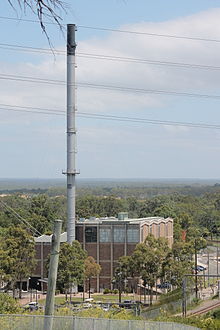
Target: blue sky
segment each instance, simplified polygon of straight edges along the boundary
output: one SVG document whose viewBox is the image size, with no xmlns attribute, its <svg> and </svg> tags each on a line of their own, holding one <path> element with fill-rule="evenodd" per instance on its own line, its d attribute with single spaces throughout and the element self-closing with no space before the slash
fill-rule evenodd
<svg viewBox="0 0 220 330">
<path fill-rule="evenodd" d="M 122 122 L 83 118 L 77 117 L 77 144 L 78 148 L 77 166 L 83 178 L 220 178 L 219 164 L 220 160 L 220 130 L 126 122 Z M 59 178 L 66 167 L 66 129 L 65 116 L 57 116 L 5 110 L 17 106 L 46 108 L 65 111 L 66 95 L 65 86 L 40 84 L 4 79 L 0 79 L 0 139 L 1 149 L 0 178 Z M 220 39 L 220 14 L 219 1 L 138 1 L 121 0 L 103 1 L 93 1 L 82 0 L 68 2 L 68 14 L 63 16 L 63 23 L 75 23 L 79 26 L 100 27 L 142 32 L 214 39 Z M 211 70 L 173 67 L 162 65 L 145 64 L 94 59 L 77 56 L 77 81 L 127 87 L 213 95 L 220 95 L 220 84 L 219 69 Z M 120 92 L 79 87 L 77 91 L 77 107 L 79 112 L 96 113 L 103 115 L 111 115 L 186 122 L 220 124 L 219 104 L 220 100 L 212 99 Z M 220 43 L 111 32 L 79 27 L 76 35 L 77 41 L 77 52 L 81 53 L 128 57 L 158 61 L 178 62 L 220 67 Z M 1 64 L 0 75 L 24 76 L 47 79 L 65 80 L 66 72 L 66 60 L 64 56 L 17 51 L 17 48 L 3 46 L 3 44 L 48 48 L 48 43 L 38 24 L 0 18 L 1 29 L 0 48 L 0 58 Z M 54 48 L 61 50 L 65 50 L 65 37 L 55 25 L 48 25 L 47 30 Z M 1 15 L 9 18 L 36 19 L 30 11 L 22 15 L 17 8 L 17 14 L 6 2 L 0 4 Z"/>
</svg>

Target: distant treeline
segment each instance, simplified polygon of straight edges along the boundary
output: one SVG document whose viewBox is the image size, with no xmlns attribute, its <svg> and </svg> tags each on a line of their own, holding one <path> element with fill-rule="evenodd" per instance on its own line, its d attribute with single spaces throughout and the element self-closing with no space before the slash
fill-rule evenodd
<svg viewBox="0 0 220 330">
<path fill-rule="evenodd" d="M 77 183 L 77 196 L 80 197 L 89 195 L 98 196 L 114 196 L 120 198 L 124 198 L 133 197 L 142 200 L 147 198 L 151 198 L 155 196 L 175 194 L 178 194 L 186 196 L 193 196 L 198 197 L 203 195 L 207 193 L 220 193 L 220 184 L 217 183 L 213 185 L 192 184 L 192 185 L 175 184 L 171 184 L 151 185 L 148 183 L 141 182 L 135 183 L 127 182 L 118 182 L 117 184 L 109 182 L 105 182 L 105 184 L 101 183 L 96 185 L 83 183 L 83 184 Z M 51 197 L 60 196 L 66 196 L 66 190 L 65 186 L 58 187 L 30 188 L 15 188 L 1 189 L 0 185 L 0 195 L 3 194 L 11 195 L 9 194 L 32 195 L 45 194 Z"/>
<path fill-rule="evenodd" d="M 29 189 L 25 188 L 23 189 L 4 189 L 0 190 L 0 195 L 7 194 L 7 195 L 16 194 L 16 193 L 20 195 L 21 194 L 27 195 L 38 194 L 43 194 L 47 193 L 48 189 L 43 189 L 39 188 L 35 189 Z"/>
</svg>

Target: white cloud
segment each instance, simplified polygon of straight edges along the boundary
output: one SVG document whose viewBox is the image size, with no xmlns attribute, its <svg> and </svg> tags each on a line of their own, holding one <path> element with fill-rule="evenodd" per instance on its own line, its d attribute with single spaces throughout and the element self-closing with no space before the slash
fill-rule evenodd
<svg viewBox="0 0 220 330">
<path fill-rule="evenodd" d="M 182 69 L 166 66 L 106 60 L 101 60 L 78 57 L 77 62 L 78 67 L 76 71 L 78 81 L 99 84 L 147 89 L 154 89 L 216 94 L 219 90 L 220 78 L 219 71 L 210 70 Z M 114 149 L 118 152 L 123 149 L 124 159 L 129 158 L 129 147 L 145 155 L 144 147 L 159 150 L 160 147 L 170 148 L 175 152 L 180 146 L 186 151 L 189 145 L 200 153 L 204 147 L 208 149 L 213 138 L 209 133 L 206 141 L 199 150 L 198 146 L 203 135 L 202 130 L 195 134 L 193 128 L 165 126 L 163 127 L 134 125 L 125 123 L 115 127 L 114 122 L 107 124 L 97 121 L 93 123 L 80 120 L 79 141 L 81 150 L 88 150 L 91 144 L 101 151 L 103 162 L 110 149 L 111 153 L 108 157 L 114 157 Z M 112 32 L 105 38 L 96 38 L 78 42 L 77 53 L 98 54 L 163 61 L 191 63 L 215 66 L 220 66 L 219 57 L 220 43 L 140 35 L 117 33 Z M 143 117 L 170 120 L 196 121 L 200 114 L 203 113 L 203 121 L 208 121 L 211 116 L 211 108 L 206 112 L 200 108 L 199 103 L 195 108 L 190 99 L 151 94 L 119 92 L 100 89 L 78 88 L 77 95 L 78 112 L 100 113 L 134 117 Z M 207 11 L 169 21 L 157 23 L 144 22 L 118 27 L 123 30 L 139 31 L 149 33 L 191 36 L 205 38 L 218 39 L 220 34 L 220 9 L 213 9 Z M 66 98 L 65 86 L 25 82 L 5 81 L 1 83 L 0 103 L 65 110 Z M 24 129 L 29 125 L 33 125 L 33 132 L 43 140 L 46 136 L 44 148 L 54 146 L 60 141 L 62 133 L 65 129 L 63 119 L 46 116 L 28 115 L 1 111 L 2 126 L 14 125 L 14 129 Z M 62 56 L 48 58 L 44 56 L 34 63 L 13 63 L 1 62 L 1 73 L 24 76 L 32 76 L 38 78 L 64 80 L 66 75 L 66 59 Z M 189 110 L 184 115 L 182 103 L 193 110 L 189 116 Z M 63 146 L 62 142 L 56 155 L 59 159 Z M 27 135 L 30 144 L 34 137 Z M 170 110 L 173 106 L 181 112 Z M 217 101 L 213 106 L 219 107 Z M 50 162 L 55 164 L 54 157 Z"/>
</svg>

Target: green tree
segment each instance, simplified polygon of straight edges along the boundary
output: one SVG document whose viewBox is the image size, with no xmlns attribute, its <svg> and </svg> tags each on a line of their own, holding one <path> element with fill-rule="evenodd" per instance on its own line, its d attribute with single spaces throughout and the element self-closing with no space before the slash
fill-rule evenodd
<svg viewBox="0 0 220 330">
<path fill-rule="evenodd" d="M 10 282 L 13 290 L 13 295 L 15 295 L 15 288 L 16 282 L 20 282 L 19 292 L 19 296 L 21 299 L 22 285 L 22 281 L 30 276 L 36 264 L 35 255 L 35 245 L 33 237 L 25 230 L 20 227 L 9 227 L 5 232 L 3 238 L 0 243 L 0 262 L 1 268 L 4 274 L 6 279 Z"/>
<path fill-rule="evenodd" d="M 17 301 L 13 298 L 7 294 L 5 293 L 0 293 L 0 314 L 15 314 L 19 312 L 19 307 Z"/>
<path fill-rule="evenodd" d="M 101 266 L 95 262 L 95 260 L 92 256 L 88 256 L 85 260 L 85 279 L 88 279 L 89 283 L 89 299 L 90 297 L 90 289 L 91 279 L 92 277 L 96 277 L 101 271 Z"/>
<path fill-rule="evenodd" d="M 148 235 L 144 243 L 141 243 L 137 245 L 132 255 L 132 260 L 134 267 L 136 270 L 136 275 L 140 277 L 143 281 L 144 288 L 147 284 L 150 288 L 150 304 L 152 304 L 153 292 L 153 287 L 157 284 L 157 279 L 161 276 L 162 270 L 162 266 L 165 260 L 167 255 L 170 251 L 168 244 L 166 240 L 161 238 L 155 239 L 153 235 Z"/>
<path fill-rule="evenodd" d="M 57 279 L 57 288 L 60 290 L 65 292 L 66 296 L 67 301 L 67 295 L 69 290 L 71 291 L 72 286 L 82 284 L 84 279 L 85 269 L 85 260 L 87 256 L 86 252 L 82 248 L 78 241 L 75 241 L 71 244 L 67 243 L 63 243 L 61 246 L 59 260 Z"/>
</svg>

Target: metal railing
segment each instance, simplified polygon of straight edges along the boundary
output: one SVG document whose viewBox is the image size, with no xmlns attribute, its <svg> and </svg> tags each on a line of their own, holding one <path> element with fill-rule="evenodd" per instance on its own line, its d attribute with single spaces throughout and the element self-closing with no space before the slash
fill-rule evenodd
<svg viewBox="0 0 220 330">
<path fill-rule="evenodd" d="M 94 318 L 83 318 L 67 316 L 47 316 L 47 318 L 51 318 L 52 324 L 52 330 L 177 330 L 175 329 L 184 330 L 192 330 L 199 329 L 194 327 L 172 322 L 156 322 L 133 320 L 100 319 Z M 20 315 L 0 314 L 0 329 L 5 330 L 44 330 L 44 324 L 45 316 L 39 315 Z"/>
</svg>

